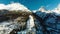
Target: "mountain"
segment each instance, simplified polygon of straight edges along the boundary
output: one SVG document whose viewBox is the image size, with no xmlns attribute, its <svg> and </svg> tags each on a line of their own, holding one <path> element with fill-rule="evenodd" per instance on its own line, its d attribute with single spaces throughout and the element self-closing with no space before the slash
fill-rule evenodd
<svg viewBox="0 0 60 34">
<path fill-rule="evenodd" d="M 50 34 L 50 33 L 55 33 L 55 32 L 57 33 L 60 32 L 59 30 L 60 30 L 60 27 L 59 26 L 60 26 L 60 16 L 59 17 L 60 13 L 59 12 L 60 12 L 60 9 L 58 8 L 53 10 L 47 10 L 47 9 L 45 9 L 44 7 L 39 8 L 38 10 L 33 10 L 33 11 L 31 11 L 26 7 L 24 5 L 18 3 L 12 3 L 12 4 L 4 5 L 4 4 L 0 4 L 0 6 L 1 8 L 0 8 L 0 34 L 20 34 L 20 33 L 30 34 L 31 33 L 31 34 L 42 34 L 42 33 L 45 34 L 47 33 Z M 55 11 L 57 11 L 55 12 Z M 2 7 L 1 6 L 2 6 Z M 57 12 L 57 13 L 56 13 Z"/>
<path fill-rule="evenodd" d="M 35 13 L 35 16 L 37 18 L 37 20 L 39 20 L 40 21 L 40 24 L 36 24 L 36 25 L 41 25 L 41 26 L 37 26 L 37 30 L 39 30 L 39 28 L 41 28 L 42 27 L 42 31 L 44 34 L 46 34 L 46 31 L 49 34 L 49 33 L 55 33 L 55 32 L 57 33 L 57 32 L 59 32 L 59 29 L 60 29 L 59 25 L 60 26 L 60 16 L 59 15 L 60 15 L 59 11 L 60 12 L 59 10 L 60 10 L 60 9 L 58 10 L 56 9 L 56 12 L 55 12 L 55 10 L 53 11 L 52 10 L 46 10 L 45 8 L 42 7 L 38 10 L 33 11 L 33 13 Z M 39 18 L 41 18 L 39 19 Z M 41 29 L 40 30 L 41 31 Z M 56 13 L 57 12 L 57 13 Z M 37 17 L 36 16 L 37 16 Z M 40 19 L 41 19 L 41 20 Z M 38 23 L 38 22 L 37 23 Z M 41 24 L 42 24 L 42 25 Z M 44 29 L 44 30 L 43 29 Z M 52 32 L 53 31 L 53 32 Z M 45 33 L 44 32 L 45 32 Z"/>
<path fill-rule="evenodd" d="M 0 10 L 4 10 L 3 9 L 12 11 L 13 10 L 20 10 L 25 11 L 29 11 L 31 10 L 27 10 L 29 9 L 25 6 L 19 3 L 13 3 L 9 4 L 6 4 L 8 5 L 2 4 L 0 4 Z"/>
<path fill-rule="evenodd" d="M 31 15 L 32 13 L 30 12 L 30 10 L 24 6 L 18 3 L 12 3 L 12 4 L 4 5 L 4 4 L 0 4 L 0 6 L 1 8 L 0 8 L 0 34 L 12 34 L 12 31 L 13 31 L 13 34 L 15 33 L 14 30 L 16 30 L 16 32 L 21 31 L 26 29 L 26 22 L 30 14 Z M 3 7 L 2 5 L 4 5 Z M 2 7 L 1 6 L 2 6 Z M 11 32 L 11 33 L 10 32 Z"/>
</svg>

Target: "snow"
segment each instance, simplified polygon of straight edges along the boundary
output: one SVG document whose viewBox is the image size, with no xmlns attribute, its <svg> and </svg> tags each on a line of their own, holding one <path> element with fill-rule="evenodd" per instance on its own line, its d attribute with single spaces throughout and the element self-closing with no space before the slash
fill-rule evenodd
<svg viewBox="0 0 60 34">
<path fill-rule="evenodd" d="M 30 11 L 27 7 L 19 3 L 12 3 L 10 4 L 6 4 L 8 5 L 2 4 L 0 4 L 0 10 L 3 10 L 4 9 L 12 11 L 13 10 L 19 10 L 26 11 Z"/>
<path fill-rule="evenodd" d="M 29 15 L 29 20 L 27 22 L 27 29 L 31 30 L 31 27 L 32 29 L 35 25 L 34 26 L 34 21 L 33 16 Z"/>
<path fill-rule="evenodd" d="M 0 4 L 0 10 L 5 9 L 6 9 L 6 6 L 4 4 Z"/>
<path fill-rule="evenodd" d="M 60 16 L 60 4 L 57 4 L 59 5 L 55 8 L 56 9 L 50 10 L 56 14 L 54 15 Z"/>
<path fill-rule="evenodd" d="M 46 10 L 46 8 L 42 6 L 43 7 L 41 7 L 37 10 L 33 10 L 33 13 L 39 12 L 42 13 L 52 13 L 58 16 L 60 16 L 60 4 L 57 4 L 59 5 L 55 8 L 51 10 Z"/>
<path fill-rule="evenodd" d="M 20 28 L 18 27 L 16 26 L 20 26 L 16 23 L 11 22 L 13 23 L 10 22 L 12 21 L 8 22 L 7 21 L 0 23 L 0 34 L 9 34 L 13 29 Z M 4 33 L 4 31 L 5 31 L 5 32 Z"/>
<path fill-rule="evenodd" d="M 54 15 L 55 16 L 56 15 L 60 16 L 60 5 L 59 3 L 58 7 L 54 8 L 56 9 L 51 10 L 47 10 L 43 7 L 42 7 L 37 10 L 33 10 L 33 14 L 34 13 L 44 19 L 47 15 L 47 13 L 55 13 L 55 15 L 53 14 L 51 14 L 51 16 Z M 7 5 L 3 4 L 0 4 L 0 10 L 6 9 L 7 10 L 13 11 L 14 10 L 19 10 L 26 11 L 30 11 L 28 8 L 23 5 L 19 3 L 12 3 Z M 20 25 L 16 24 L 15 24 L 8 22 L 3 22 L 1 23 L 0 24 L 0 29 L 1 33 L 0 31 L 1 34 L 4 33 L 5 34 L 3 31 L 5 30 L 6 34 L 14 29 L 14 28 L 18 28 L 16 27 Z M 36 25 L 33 23 L 35 23 L 32 15 L 29 15 L 29 20 L 27 22 L 27 29 L 32 30 L 32 28 Z M 55 23 L 55 22 L 57 18 L 53 17 L 49 18 L 46 18 L 48 19 L 44 22 L 47 23 L 53 23 L 51 24 Z M 37 22 L 36 20 L 36 24 L 39 25 L 41 25 Z M 57 25 L 57 29 L 58 28 L 60 25 Z M 38 30 L 39 28 L 41 26 L 38 26 Z M 50 17 L 50 16 L 49 15 L 49 17 Z M 9 26 L 8 27 L 8 25 L 9 25 Z M 50 26 L 51 26 L 51 25 L 50 24 Z M 54 27 L 54 26 L 53 25 L 53 27 Z M 59 27 L 59 29 L 60 29 L 60 28 Z M 7 33 L 7 31 L 8 31 L 8 32 Z M 23 30 L 23 32 L 24 32 L 24 31 Z M 26 31 L 25 30 L 25 32 L 26 32 Z"/>
<path fill-rule="evenodd" d="M 31 12 L 36 13 L 37 10 L 34 10 Z"/>
<path fill-rule="evenodd" d="M 42 7 L 38 9 L 38 11 L 45 12 L 47 10 L 43 7 Z"/>
</svg>

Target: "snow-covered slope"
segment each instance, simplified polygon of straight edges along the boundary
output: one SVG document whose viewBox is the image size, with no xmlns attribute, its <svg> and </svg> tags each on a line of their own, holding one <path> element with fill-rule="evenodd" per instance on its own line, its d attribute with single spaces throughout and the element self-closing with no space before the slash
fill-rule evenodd
<svg viewBox="0 0 60 34">
<path fill-rule="evenodd" d="M 8 5 L 2 4 L 0 4 L 0 10 L 4 10 L 3 9 L 12 11 L 15 10 L 19 10 L 26 11 L 30 11 L 27 7 L 19 3 L 12 3 L 10 4 L 6 4 Z"/>
<path fill-rule="evenodd" d="M 19 27 L 19 26 L 15 21 L 15 23 L 11 21 L 10 22 L 4 21 L 5 22 L 1 22 L 0 25 L 0 34 L 8 34 L 14 29 L 20 28 Z"/>
<path fill-rule="evenodd" d="M 59 5 L 55 8 L 56 9 L 50 10 L 56 14 L 54 15 L 60 16 L 60 4 L 57 4 Z"/>
</svg>

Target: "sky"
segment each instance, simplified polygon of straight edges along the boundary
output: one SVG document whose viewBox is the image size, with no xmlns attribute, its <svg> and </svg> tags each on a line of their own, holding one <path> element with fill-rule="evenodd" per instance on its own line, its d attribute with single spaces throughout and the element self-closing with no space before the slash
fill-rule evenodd
<svg viewBox="0 0 60 34">
<path fill-rule="evenodd" d="M 40 8 L 42 6 L 43 6 L 47 9 L 50 10 L 56 7 L 60 2 L 60 0 L 0 0 L 0 4 L 9 4 L 13 2 L 17 2 L 22 4 L 31 10 L 36 10 Z"/>
</svg>

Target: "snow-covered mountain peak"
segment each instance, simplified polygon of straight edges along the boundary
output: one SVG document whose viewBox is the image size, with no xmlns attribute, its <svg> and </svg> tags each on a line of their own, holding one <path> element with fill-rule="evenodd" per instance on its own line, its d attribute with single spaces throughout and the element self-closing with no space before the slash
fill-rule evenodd
<svg viewBox="0 0 60 34">
<path fill-rule="evenodd" d="M 28 8 L 23 5 L 19 3 L 11 3 L 13 4 L 8 4 L 7 6 L 8 10 L 19 10 L 26 11 L 30 11 Z"/>
<path fill-rule="evenodd" d="M 50 10 L 46 10 L 46 8 L 42 7 L 37 10 L 33 10 L 34 13 L 38 12 L 43 13 L 52 13 L 52 11 Z"/>
<path fill-rule="evenodd" d="M 46 10 L 43 6 L 38 9 L 38 10 L 42 12 L 45 12 Z"/>
<path fill-rule="evenodd" d="M 56 15 L 60 16 L 60 3 L 55 9 L 51 10 L 51 11 L 55 13 L 55 15 Z"/>
<path fill-rule="evenodd" d="M 16 10 L 28 11 L 30 11 L 27 7 L 19 3 L 13 3 L 9 4 L 6 5 L 4 4 L 0 4 L 0 10 L 4 10 L 3 9 L 11 11 Z"/>
</svg>

